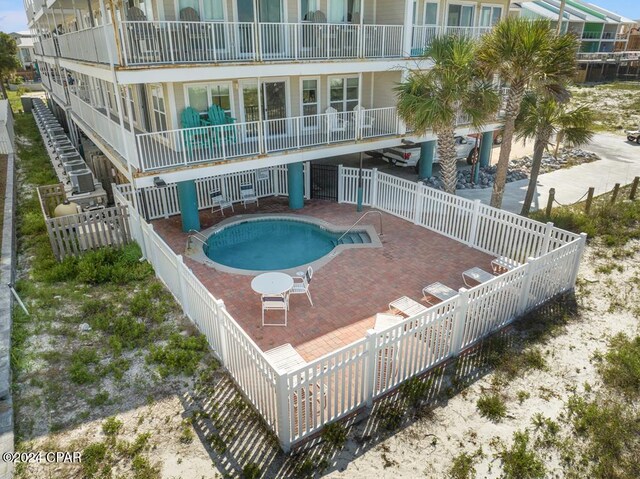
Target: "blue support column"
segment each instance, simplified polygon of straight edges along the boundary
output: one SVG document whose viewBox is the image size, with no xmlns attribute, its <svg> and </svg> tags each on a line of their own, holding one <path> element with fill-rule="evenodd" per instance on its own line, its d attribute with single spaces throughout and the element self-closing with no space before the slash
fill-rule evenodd
<svg viewBox="0 0 640 479">
<path fill-rule="evenodd" d="M 287 170 L 287 178 L 289 201 L 289 207 L 292 209 L 302 209 L 304 206 L 304 190 L 303 167 L 303 162 L 289 164 Z"/>
<path fill-rule="evenodd" d="M 432 174 L 433 162 L 435 154 L 435 150 L 436 140 L 424 142 L 421 145 L 421 150 L 419 166 L 419 180 L 431 178 Z"/>
<path fill-rule="evenodd" d="M 196 185 L 194 180 L 188 180 L 176 183 L 177 188 L 179 204 L 182 222 L 182 228 L 183 232 L 187 232 L 193 229 L 193 230 L 200 231 L 200 226 Z"/>
<path fill-rule="evenodd" d="M 480 148 L 479 157 L 479 162 L 481 167 L 488 167 L 490 164 L 493 142 L 493 131 L 483 132 Z"/>
</svg>

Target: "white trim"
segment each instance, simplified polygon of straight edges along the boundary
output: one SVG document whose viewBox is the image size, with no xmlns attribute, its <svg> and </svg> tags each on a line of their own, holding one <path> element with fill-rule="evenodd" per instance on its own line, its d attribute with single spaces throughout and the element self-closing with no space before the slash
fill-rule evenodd
<svg viewBox="0 0 640 479">
<path fill-rule="evenodd" d="M 473 15 L 471 21 L 471 25 L 457 25 L 457 27 L 472 27 L 476 26 L 477 22 L 477 11 L 478 3 L 465 0 L 458 0 L 454 1 L 446 2 L 445 7 L 445 13 L 443 25 L 445 27 L 450 26 L 448 23 L 449 11 L 449 7 L 456 5 L 465 6 L 469 6 L 473 7 Z"/>
<path fill-rule="evenodd" d="M 321 91 L 322 88 L 321 83 L 321 76 L 307 76 L 305 77 L 299 77 L 299 116 L 304 116 L 303 87 L 303 82 L 306 80 L 315 80 L 317 83 L 316 92 L 317 98 L 316 96 L 317 114 L 321 114 L 321 110 L 322 106 L 321 99 L 322 98 Z M 311 126 L 306 129 L 313 129 Z"/>
<path fill-rule="evenodd" d="M 199 5 L 198 14 L 202 22 L 222 23 L 228 21 L 227 0 L 221 0 L 223 8 L 223 20 L 207 20 L 203 19 L 204 5 L 204 0 L 197 0 Z M 180 21 L 180 0 L 174 0 L 175 12 L 175 17 L 176 21 Z M 237 0 L 233 0 L 233 4 L 236 4 Z"/>
<path fill-rule="evenodd" d="M 327 76 L 327 108 L 332 106 L 331 93 L 331 79 L 341 79 L 345 80 L 350 79 L 357 79 L 359 83 L 358 86 L 358 97 L 357 101 L 359 105 L 361 101 L 360 95 L 361 81 L 359 73 L 352 73 L 354 74 L 340 75 L 335 75 Z M 344 85 L 344 92 L 342 101 L 344 110 L 344 112 L 351 111 L 346 109 L 346 104 L 347 100 L 345 96 L 347 91 L 346 80 L 343 85 Z M 347 101 L 353 101 L 352 99 Z"/>
<path fill-rule="evenodd" d="M 441 12 L 440 2 L 432 0 L 427 0 L 422 2 L 421 2 L 423 10 L 421 18 L 422 22 L 422 25 L 427 26 L 439 26 L 439 16 Z M 427 24 L 426 22 L 427 4 L 436 4 L 436 24 Z"/>
<path fill-rule="evenodd" d="M 244 101 L 244 97 L 243 88 L 246 86 L 256 85 L 258 100 L 259 119 L 262 119 L 260 94 L 260 80 L 258 77 L 253 79 L 242 79 L 238 81 L 239 99 L 238 107 L 239 109 L 239 116 L 240 122 L 244 123 L 248 122 L 246 118 Z"/>
<path fill-rule="evenodd" d="M 224 85 L 229 87 L 230 113 L 231 117 L 236 117 L 234 98 L 234 82 L 231 80 L 227 80 L 223 81 L 198 82 L 186 83 L 183 84 L 183 91 L 185 108 L 191 105 L 190 104 L 187 88 L 193 87 L 204 86 L 207 91 L 207 97 L 208 107 L 212 106 L 212 97 L 211 86 L 215 86 Z"/>
</svg>

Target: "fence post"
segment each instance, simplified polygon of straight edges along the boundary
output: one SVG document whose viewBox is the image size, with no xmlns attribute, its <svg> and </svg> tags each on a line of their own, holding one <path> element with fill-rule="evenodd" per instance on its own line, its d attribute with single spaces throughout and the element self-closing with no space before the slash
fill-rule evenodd
<svg viewBox="0 0 640 479">
<path fill-rule="evenodd" d="M 616 183 L 614 186 L 614 187 L 611 199 L 611 204 L 614 204 L 617 198 L 619 191 L 620 187 L 620 183 Z"/>
<path fill-rule="evenodd" d="M 180 301 L 183 309 L 188 318 L 193 320 L 190 309 L 189 305 L 188 298 L 186 291 L 187 285 L 185 284 L 184 271 L 186 269 L 186 265 L 184 264 L 182 255 L 177 255 L 176 260 L 177 260 L 176 271 L 178 278 L 180 293 Z"/>
<path fill-rule="evenodd" d="M 370 186 L 370 206 L 373 208 L 377 207 L 378 185 L 378 169 L 373 167 L 372 172 Z"/>
<path fill-rule="evenodd" d="M 477 231 L 478 220 L 479 216 L 479 211 L 481 203 L 479 199 L 474 200 L 472 213 L 471 224 L 469 231 L 469 237 L 467 243 L 467 245 L 471 247 L 475 247 Z"/>
<path fill-rule="evenodd" d="M 546 223 L 545 232 L 545 236 L 541 248 L 540 253 L 536 256 L 541 256 L 547 253 L 548 253 L 548 251 L 551 235 L 552 229 L 554 225 L 553 222 L 548 222 Z"/>
<path fill-rule="evenodd" d="M 529 295 L 530 288 L 533 275 L 535 271 L 535 266 L 537 259 L 533 257 L 529 257 L 525 266 L 526 270 L 524 279 L 522 284 L 518 307 L 517 312 L 517 316 L 523 315 L 526 311 L 528 305 Z"/>
<path fill-rule="evenodd" d="M 635 200 L 636 193 L 638 188 L 638 185 L 640 181 L 640 177 L 636 176 L 633 181 L 629 197 L 630 200 Z"/>
<path fill-rule="evenodd" d="M 417 183 L 416 186 L 414 198 L 414 216 L 413 223 L 417 225 L 421 224 L 422 208 L 422 196 L 423 198 L 422 192 L 424 187 L 421 183 Z"/>
<path fill-rule="evenodd" d="M 376 357 L 377 355 L 376 347 L 377 343 L 377 333 L 375 329 L 368 329 L 365 336 L 367 343 L 367 358 L 365 376 L 365 389 L 364 393 L 367 407 L 371 408 L 373 404 L 373 400 L 375 389 L 375 385 L 377 365 Z"/>
<path fill-rule="evenodd" d="M 223 300 L 216 299 L 214 311 L 215 317 L 214 319 L 217 325 L 218 329 L 218 337 L 220 338 L 219 351 L 221 361 L 224 366 L 228 368 L 227 352 L 226 329 L 224 325 L 225 322 L 222 317 L 226 308 Z"/>
<path fill-rule="evenodd" d="M 339 164 L 338 167 L 338 203 L 343 203 L 344 201 L 344 187 L 343 183 L 344 179 L 344 172 L 343 168 L 344 168 L 342 164 Z"/>
<path fill-rule="evenodd" d="M 460 288 L 458 298 L 456 309 L 457 313 L 454 321 L 452 338 L 451 353 L 453 356 L 457 356 L 461 350 L 464 337 L 464 332 L 468 308 L 468 302 L 469 294 L 467 288 Z"/>
<path fill-rule="evenodd" d="M 287 377 L 287 373 L 281 373 L 276 370 L 276 393 L 277 415 L 277 435 L 279 439 L 281 447 L 286 454 L 291 450 L 291 437 L 290 432 L 291 430 L 289 408 L 289 391 Z"/>
<path fill-rule="evenodd" d="M 588 190 L 588 193 L 586 201 L 585 210 L 585 214 L 589 215 L 592 204 L 595 188 L 591 186 Z"/>
<path fill-rule="evenodd" d="M 580 233 L 580 243 L 577 251 L 576 252 L 576 256 L 572 271 L 571 278 L 570 288 L 575 288 L 575 284 L 577 279 L 580 263 L 586 244 L 587 233 Z"/>
<path fill-rule="evenodd" d="M 308 161 L 304 163 L 304 194 L 305 199 L 310 200 L 311 198 L 311 180 L 310 176 L 311 169 L 311 165 L 310 161 Z"/>
<path fill-rule="evenodd" d="M 552 208 L 553 202 L 555 198 L 555 188 L 550 188 L 549 193 L 549 195 L 547 203 L 545 212 L 547 218 L 550 217 Z"/>
</svg>

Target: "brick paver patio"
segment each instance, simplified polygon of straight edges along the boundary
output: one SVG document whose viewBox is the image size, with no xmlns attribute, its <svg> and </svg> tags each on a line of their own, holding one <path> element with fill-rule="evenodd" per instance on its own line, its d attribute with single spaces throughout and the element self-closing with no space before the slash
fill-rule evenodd
<svg viewBox="0 0 640 479">
<path fill-rule="evenodd" d="M 365 336 L 367 329 L 373 328 L 375 313 L 388 311 L 388 303 L 402 296 L 407 296 L 422 302 L 422 287 L 437 281 L 455 289 L 464 287 L 461 272 L 476 266 L 491 272 L 490 263 L 493 257 L 411 223 L 383 213 L 383 247 L 345 250 L 315 272 L 310 289 L 315 306 L 311 307 L 306 295 L 291 295 L 287 327 L 262 327 L 260 297 L 249 286 L 253 276 L 224 273 L 185 257 L 185 262 L 215 297 L 223 300 L 229 312 L 258 345 L 265 351 L 290 342 L 308 362 Z M 236 205 L 237 214 L 260 213 L 289 213 L 313 216 L 340 226 L 350 227 L 361 215 L 354 206 L 319 200 L 306 201 L 304 209 L 295 211 L 288 210 L 287 198 L 260 199 L 260 206 L 250 205 L 246 210 L 240 205 Z M 181 230 L 180 215 L 153 222 L 154 228 L 177 254 L 183 254 L 187 237 Z M 224 219 L 219 212 L 213 213 L 209 209 L 200 211 L 201 228 L 205 229 Z M 373 224 L 378 231 L 379 219 L 373 215 L 363 220 L 363 224 Z M 282 311 L 267 312 L 272 319 Z M 227 218 L 233 213 L 226 209 Z"/>
</svg>

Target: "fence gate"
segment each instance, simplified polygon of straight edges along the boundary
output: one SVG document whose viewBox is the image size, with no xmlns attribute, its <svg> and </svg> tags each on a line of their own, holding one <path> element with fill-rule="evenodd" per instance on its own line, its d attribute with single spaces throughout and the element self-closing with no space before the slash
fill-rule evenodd
<svg viewBox="0 0 640 479">
<path fill-rule="evenodd" d="M 330 165 L 316 164 L 311 161 L 311 199 L 318 199 L 338 201 L 338 165 Z"/>
</svg>

